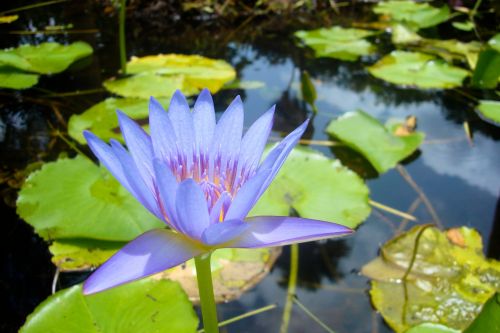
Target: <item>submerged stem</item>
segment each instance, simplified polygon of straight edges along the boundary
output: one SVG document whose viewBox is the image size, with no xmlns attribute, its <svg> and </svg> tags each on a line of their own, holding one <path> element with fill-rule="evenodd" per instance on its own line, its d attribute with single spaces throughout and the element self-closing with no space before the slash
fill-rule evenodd
<svg viewBox="0 0 500 333">
<path fill-rule="evenodd" d="M 280 333 L 286 333 L 288 330 L 289 323 L 295 295 L 297 282 L 298 271 L 299 245 L 297 244 L 292 244 L 290 247 L 290 272 L 288 285 L 287 296 L 280 329 Z"/>
<path fill-rule="evenodd" d="M 219 333 L 218 324 L 217 313 L 214 295 L 212 280 L 210 261 L 211 257 L 211 253 L 208 253 L 195 257 L 195 262 L 197 277 L 203 322 L 204 330 L 207 333 Z"/>
<path fill-rule="evenodd" d="M 120 0 L 119 21 L 119 40 L 120 58 L 121 70 L 122 74 L 126 74 L 126 52 L 125 35 L 125 31 L 126 9 L 126 0 Z"/>
</svg>

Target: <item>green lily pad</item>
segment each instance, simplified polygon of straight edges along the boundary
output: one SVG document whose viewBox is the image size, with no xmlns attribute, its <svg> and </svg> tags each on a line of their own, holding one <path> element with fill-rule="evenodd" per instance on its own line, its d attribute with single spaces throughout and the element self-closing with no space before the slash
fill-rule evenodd
<svg viewBox="0 0 500 333">
<path fill-rule="evenodd" d="M 376 119 L 362 111 L 356 111 L 347 113 L 330 123 L 326 130 L 327 133 L 336 137 L 350 147 L 365 156 L 379 173 L 385 172 L 396 165 L 398 162 L 412 154 L 421 144 L 425 136 L 423 132 L 413 132 L 403 136 L 397 136 L 393 133 L 401 123 L 395 123 L 384 126 Z"/>
<path fill-rule="evenodd" d="M 466 43 L 453 39 L 448 40 L 430 39 L 422 37 L 406 26 L 399 24 L 392 25 L 392 42 L 395 44 L 409 46 L 416 50 L 426 53 L 438 55 L 449 63 L 451 63 L 456 60 L 466 62 L 472 70 L 475 68 L 479 54 L 482 48 L 482 44 L 478 42 L 474 41 Z"/>
<path fill-rule="evenodd" d="M 128 77 L 119 79 L 111 79 L 104 82 L 104 87 L 114 93 L 125 97 L 148 98 L 151 96 L 170 98 L 176 89 L 180 89 L 184 94 L 190 96 L 198 93 L 204 88 L 208 88 L 213 94 L 219 90 L 227 83 L 233 81 L 236 77 L 236 73 L 233 67 L 225 61 L 212 59 L 196 55 L 189 55 L 171 54 L 163 55 L 159 55 L 142 57 L 140 58 L 134 57 L 127 64 L 127 73 L 132 75 Z"/>
<path fill-rule="evenodd" d="M 287 216 L 293 208 L 301 217 L 335 222 L 353 228 L 360 224 L 370 213 L 370 207 L 368 203 L 368 197 L 369 191 L 363 180 L 356 174 L 340 164 L 339 160 L 333 160 L 314 150 L 303 148 L 296 148 L 292 152 L 275 179 L 248 216 L 271 215 Z"/>
<path fill-rule="evenodd" d="M 428 28 L 439 24 L 447 20 L 450 16 L 450 12 L 448 6 L 444 6 L 439 8 L 431 6 L 427 3 L 419 3 L 409 0 L 403 1 L 397 0 L 395 1 L 386 1 L 377 3 L 373 10 L 376 14 L 381 14 L 389 16 L 393 21 L 400 22 L 415 28 Z"/>
<path fill-rule="evenodd" d="M 0 65 L 7 66 L 30 72 L 45 74 L 50 74 L 63 72 L 70 64 L 93 53 L 91 46 L 84 42 L 77 42 L 67 45 L 63 45 L 52 42 L 47 42 L 36 46 L 30 45 L 23 45 L 13 49 L 0 50 Z"/>
<path fill-rule="evenodd" d="M 26 89 L 32 87 L 38 83 L 39 75 L 35 74 L 21 72 L 8 67 L 0 66 L 0 88 L 21 89 Z"/>
<path fill-rule="evenodd" d="M 252 288 L 264 278 L 270 271 L 273 265 L 281 252 L 281 247 L 276 247 L 272 248 L 250 249 L 233 249 L 225 248 L 216 250 L 212 255 L 211 262 L 211 268 L 213 280 L 214 294 L 217 303 L 227 302 L 238 298 L 246 291 Z M 185 265 L 181 265 L 156 275 L 156 278 L 164 279 L 166 278 L 179 282 L 188 295 L 189 299 L 195 304 L 199 304 L 199 294 L 194 259 L 190 259 Z"/>
<path fill-rule="evenodd" d="M 123 140 L 121 133 L 118 126 L 118 120 L 116 114 L 116 110 L 120 110 L 132 118 L 139 121 L 148 119 L 149 109 L 149 101 L 144 99 L 124 98 L 107 98 L 107 99 L 91 107 L 78 115 L 72 115 L 69 120 L 68 127 L 68 131 L 69 135 L 80 143 L 86 142 L 83 136 L 83 130 L 89 130 L 105 141 L 110 139 Z M 167 99 L 159 99 L 159 101 L 164 107 L 168 107 L 169 103 Z"/>
<path fill-rule="evenodd" d="M 481 118 L 489 122 L 491 122 L 497 125 L 500 125 L 500 101 L 486 100 L 481 100 L 477 108 L 477 110 Z"/>
<path fill-rule="evenodd" d="M 387 242 L 381 249 L 381 256 L 363 267 L 361 273 L 373 279 L 370 294 L 374 305 L 391 327 L 397 332 L 403 332 L 412 327 L 422 323 L 439 323 L 453 329 L 463 330 L 472 322 L 486 301 L 496 292 L 500 290 L 500 262 L 486 259 L 483 254 L 481 237 L 475 230 L 464 227 L 453 229 L 443 232 L 434 227 L 424 226 L 417 226 L 409 231 Z M 415 254 L 415 259 L 406 280 L 403 279 Z"/>
<path fill-rule="evenodd" d="M 36 232 L 44 238 L 50 240 L 66 238 L 89 238 L 98 240 L 119 241 L 128 241 L 148 230 L 158 227 L 164 227 L 164 223 L 152 215 L 135 200 L 104 168 L 100 168 L 89 160 L 83 157 L 79 156 L 73 159 L 60 159 L 55 162 L 45 164 L 40 170 L 31 174 L 21 188 L 17 202 L 17 211 L 20 216 L 35 228 Z"/>
<path fill-rule="evenodd" d="M 500 295 L 498 292 L 490 298 L 483 307 L 479 314 L 469 327 L 463 333 L 472 333 L 495 332 L 500 332 Z"/>
<path fill-rule="evenodd" d="M 125 333 L 156 332 L 195 333 L 198 325 L 198 319 L 191 304 L 179 284 L 166 280 L 144 279 L 89 296 L 84 296 L 79 285 L 58 292 L 48 298 L 36 308 L 34 312 L 28 316 L 26 322 L 20 330 L 19 333 L 64 333 L 68 332 L 79 333 L 117 332 Z"/>
<path fill-rule="evenodd" d="M 461 86 L 463 81 L 469 74 L 469 72 L 461 68 L 450 65 L 444 61 L 427 54 L 416 52 L 393 51 L 391 54 L 385 56 L 372 66 L 368 67 L 369 72 L 376 77 L 395 84 L 409 86 L 416 86 L 422 88 L 451 88 Z"/>
<path fill-rule="evenodd" d="M 360 56 L 372 54 L 374 50 L 374 46 L 364 38 L 376 34 L 377 32 L 367 30 L 347 28 L 343 28 L 339 26 L 335 26 L 330 28 L 324 28 L 308 31 L 299 31 L 295 32 L 295 36 L 299 38 L 306 45 L 312 48 L 315 52 L 316 57 L 329 57 L 342 60 L 353 61 L 357 60 Z"/>
<path fill-rule="evenodd" d="M 488 41 L 488 44 L 490 47 L 498 52 L 500 52 L 500 33 L 499 33 L 495 35 Z"/>
<path fill-rule="evenodd" d="M 55 241 L 49 246 L 49 250 L 52 255 L 51 261 L 61 272 L 80 271 L 88 270 L 98 266 L 103 263 L 112 256 L 112 255 L 127 243 L 124 242 L 101 241 L 93 239 L 61 239 L 56 241 Z"/>
<path fill-rule="evenodd" d="M 17 15 L 6 15 L 4 16 L 0 16 L 0 24 L 11 23 L 17 20 L 20 17 Z"/>
<path fill-rule="evenodd" d="M 453 329 L 450 328 L 443 325 L 432 323 L 425 323 L 413 327 L 406 331 L 405 333 L 460 333 L 461 331 Z"/>
</svg>

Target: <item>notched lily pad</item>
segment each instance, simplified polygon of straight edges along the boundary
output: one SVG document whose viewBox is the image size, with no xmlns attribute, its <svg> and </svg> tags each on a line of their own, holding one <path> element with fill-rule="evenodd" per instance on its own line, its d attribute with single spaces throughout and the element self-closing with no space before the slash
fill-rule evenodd
<svg viewBox="0 0 500 333">
<path fill-rule="evenodd" d="M 36 46 L 30 45 L 24 45 L 11 49 L 0 50 L 0 65 L 19 69 L 25 71 L 43 74 L 52 74 L 62 72 L 74 62 L 91 54 L 93 50 L 91 46 L 84 42 L 79 41 L 68 45 L 64 45 L 53 42 L 47 42 Z"/>
<path fill-rule="evenodd" d="M 356 61 L 360 56 L 372 54 L 376 48 L 368 41 L 365 38 L 378 33 L 374 31 L 350 28 L 343 28 L 339 26 L 334 26 L 329 28 L 324 28 L 308 31 L 297 31 L 295 34 L 304 44 L 312 48 L 315 52 L 316 57 L 327 57 L 350 61 Z"/>
<path fill-rule="evenodd" d="M 445 21 L 450 17 L 450 12 L 447 5 L 438 8 L 432 6 L 427 3 L 419 3 L 409 0 L 394 0 L 392 1 L 383 1 L 378 3 L 373 9 L 375 13 L 389 16 L 394 21 L 404 23 L 416 29 L 432 27 Z"/>
<path fill-rule="evenodd" d="M 83 130 L 89 130 L 103 140 L 108 142 L 111 138 L 121 141 L 123 140 L 118 124 L 118 119 L 116 114 L 116 110 L 120 110 L 136 121 L 147 123 L 149 111 L 149 100 L 130 98 L 107 98 L 107 99 L 91 107 L 80 114 L 71 116 L 68 125 L 68 131 L 69 135 L 80 143 L 86 143 L 83 134 Z M 169 103 L 167 99 L 159 99 L 159 101 L 166 109 Z"/>
<path fill-rule="evenodd" d="M 116 79 L 111 79 L 104 82 L 105 88 L 114 93 L 125 97 L 148 98 L 151 96 L 170 98 L 176 89 L 180 89 L 187 96 L 198 94 L 203 88 L 208 88 L 213 94 L 219 90 L 227 83 L 233 81 L 236 77 L 236 73 L 233 67 L 225 61 L 208 58 L 196 55 L 189 55 L 171 54 L 163 55 L 159 55 L 140 57 L 142 58 L 134 57 L 127 63 L 127 73 L 132 75 L 124 78 Z"/>
<path fill-rule="evenodd" d="M 339 160 L 333 160 L 314 150 L 305 148 L 295 148 L 289 156 L 273 182 L 248 216 L 271 215 L 286 216 L 293 210 L 303 217 L 335 222 L 353 228 L 360 224 L 370 213 L 370 207 L 368 203 L 369 190 L 362 179 L 356 174 L 340 164 Z"/>
<path fill-rule="evenodd" d="M 394 51 L 385 56 L 372 66 L 368 67 L 369 72 L 374 76 L 381 79 L 394 84 L 406 86 L 414 86 L 422 88 L 451 88 L 461 86 L 464 79 L 469 75 L 468 71 L 461 68 L 450 65 L 443 60 L 437 58 L 431 55 L 417 52 Z"/>
<path fill-rule="evenodd" d="M 362 267 L 362 273 L 373 279 L 370 293 L 373 304 L 392 328 L 397 332 L 404 332 L 411 327 L 424 323 L 439 323 L 453 329 L 463 330 L 472 322 L 485 302 L 496 292 L 500 291 L 500 262 L 484 258 L 481 237 L 475 230 L 464 227 L 451 229 L 444 233 L 437 228 L 426 226 L 417 226 L 407 232 L 389 241 L 382 247 L 380 257 Z M 415 259 L 410 271 L 410 264 L 415 254 Z M 403 280 L 408 269 L 407 280 Z"/>
<path fill-rule="evenodd" d="M 164 227 L 164 223 L 152 215 L 144 208 L 103 168 L 99 167 L 84 157 L 79 156 L 73 159 L 60 159 L 55 162 L 45 164 L 40 170 L 33 173 L 28 177 L 21 190 L 17 202 L 17 213 L 32 226 L 39 235 L 48 240 L 67 238 L 87 238 L 99 240 L 118 241 L 128 241 L 148 230 L 159 227 Z"/>
<path fill-rule="evenodd" d="M 336 137 L 350 147 L 363 155 L 374 167 L 379 173 L 383 173 L 393 167 L 400 161 L 413 153 L 423 141 L 425 134 L 417 131 L 398 136 L 393 133 L 400 131 L 403 122 L 393 122 L 383 126 L 379 121 L 363 111 L 356 111 L 347 113 L 330 123 L 326 130 L 327 133 Z"/>
<path fill-rule="evenodd" d="M 211 265 L 215 298 L 218 303 L 231 301 L 241 296 L 244 292 L 253 287 L 263 279 L 270 271 L 274 263 L 282 251 L 280 247 L 273 248 L 251 249 L 230 249 L 226 248 L 217 250 L 212 254 Z M 195 303 L 199 303 L 199 295 L 194 260 L 192 259 L 185 264 L 171 269 L 154 276 L 161 279 L 167 278 L 179 282 L 188 295 L 189 299 Z"/>
<path fill-rule="evenodd" d="M 20 329 L 19 333 L 44 333 L 48 332 L 59 333 L 71 332 L 78 333 L 118 332 L 124 333 L 153 332 L 195 333 L 198 325 L 198 318 L 184 292 L 178 283 L 166 280 L 144 279 L 89 296 L 83 296 L 80 285 L 59 291 L 42 302 L 27 319 L 25 324 Z"/>
</svg>

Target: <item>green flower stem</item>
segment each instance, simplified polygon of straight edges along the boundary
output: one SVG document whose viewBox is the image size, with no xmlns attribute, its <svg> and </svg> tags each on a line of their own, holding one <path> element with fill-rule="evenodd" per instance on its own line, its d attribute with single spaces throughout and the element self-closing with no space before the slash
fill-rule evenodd
<svg viewBox="0 0 500 333">
<path fill-rule="evenodd" d="M 298 270 L 299 248 L 299 244 L 292 244 L 290 247 L 290 271 L 288 285 L 287 296 L 282 318 L 282 321 L 280 329 L 280 333 L 286 333 L 288 330 L 289 322 L 291 317 L 291 313 L 293 305 L 293 301 L 295 296 L 296 290 L 297 280 L 298 274 Z"/>
<path fill-rule="evenodd" d="M 195 257 L 195 262 L 197 277 L 200 299 L 202 314 L 204 330 L 207 333 L 219 333 L 218 324 L 217 313 L 214 295 L 212 280 L 210 261 L 211 257 L 211 253 L 208 253 Z"/>
</svg>

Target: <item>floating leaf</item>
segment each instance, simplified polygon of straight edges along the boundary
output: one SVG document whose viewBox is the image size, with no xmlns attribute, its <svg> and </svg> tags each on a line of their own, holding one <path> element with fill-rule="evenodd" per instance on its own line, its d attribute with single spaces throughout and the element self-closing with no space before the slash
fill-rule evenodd
<svg viewBox="0 0 500 333">
<path fill-rule="evenodd" d="M 229 248 L 219 249 L 214 252 L 211 259 L 211 266 L 215 298 L 218 303 L 231 301 L 239 297 L 246 291 L 254 286 L 262 280 L 270 271 L 274 263 L 281 252 L 281 247 L 273 248 L 251 249 L 231 249 Z M 175 267 L 157 275 L 156 278 L 167 278 L 179 282 L 188 295 L 189 299 L 195 303 L 199 303 L 199 296 L 194 259 L 190 259 L 186 264 Z"/>
<path fill-rule="evenodd" d="M 241 81 L 237 79 L 235 80 L 230 82 L 226 84 L 221 88 L 224 89 L 244 89 L 242 90 L 257 89 L 264 88 L 266 85 L 266 83 L 262 81 L 253 80 L 249 80 Z"/>
<path fill-rule="evenodd" d="M 118 125 L 118 121 L 115 110 L 119 109 L 133 119 L 140 121 L 148 118 L 149 110 L 149 101 L 144 99 L 124 98 L 107 98 L 107 99 L 93 106 L 86 110 L 81 114 L 77 115 L 72 115 L 69 120 L 68 127 L 68 132 L 71 137 L 81 143 L 86 142 L 83 136 L 83 130 L 89 130 L 105 141 L 112 139 L 123 140 Z M 164 107 L 168 107 L 168 100 L 164 99 L 158 99 Z"/>
<path fill-rule="evenodd" d="M 477 110 L 482 118 L 487 121 L 495 123 L 496 125 L 500 125 L 500 103 L 499 101 L 487 100 L 481 100 L 477 108 Z"/>
<path fill-rule="evenodd" d="M 471 81 L 471 85 L 475 87 L 481 88 L 492 89 L 497 86 L 500 75 L 500 53 L 493 49 L 488 49 L 481 52 L 478 59 Z"/>
<path fill-rule="evenodd" d="M 394 51 L 390 54 L 385 56 L 372 66 L 368 68 L 369 72 L 376 77 L 395 84 L 411 86 L 416 86 L 422 88 L 452 88 L 461 85 L 465 77 L 469 75 L 468 71 L 448 64 L 444 61 L 423 53 L 415 52 Z"/>
<path fill-rule="evenodd" d="M 123 333 L 156 332 L 195 333 L 198 325 L 198 319 L 191 304 L 182 289 L 177 283 L 165 280 L 144 279 L 89 296 L 83 296 L 79 285 L 58 292 L 48 298 L 36 308 L 34 312 L 28 316 L 26 322 L 20 330 L 19 333 L 44 333 L 48 332 L 59 333 L 71 332 L 78 333 L 117 332 Z"/>
<path fill-rule="evenodd" d="M 24 73 L 4 66 L 0 66 L 0 88 L 21 89 L 26 89 L 31 87 L 38 83 L 39 75 L 35 74 L 28 73 Z"/>
<path fill-rule="evenodd" d="M 359 176 L 350 170 L 342 166 L 338 160 L 329 159 L 320 153 L 310 149 L 296 148 L 291 153 L 276 178 L 251 212 L 249 216 L 268 215 L 278 215 L 287 216 L 293 208 L 301 217 L 332 221 L 353 228 L 360 224 L 370 213 L 370 207 L 368 203 L 369 190 Z"/>
<path fill-rule="evenodd" d="M 459 30 L 466 31 L 472 31 L 474 28 L 474 23 L 470 21 L 467 21 L 463 22 L 453 22 L 452 25 L 455 28 Z"/>
<path fill-rule="evenodd" d="M 450 13 L 448 6 L 445 6 L 438 8 L 432 6 L 427 3 L 417 3 L 411 0 L 403 1 L 398 0 L 396 1 L 392 1 L 378 2 L 374 9 L 373 9 L 376 14 L 388 15 L 394 21 L 404 23 L 415 28 L 425 28 L 434 26 L 448 20 Z"/>
<path fill-rule="evenodd" d="M 11 23 L 17 20 L 20 17 L 17 15 L 10 15 L 6 16 L 0 16 L 0 24 L 5 23 Z"/>
<path fill-rule="evenodd" d="M 128 241 L 148 230 L 157 227 L 163 227 L 164 223 L 154 217 L 137 202 L 108 172 L 94 164 L 84 157 L 79 156 L 73 159 L 61 159 L 55 162 L 45 164 L 40 170 L 33 173 L 28 177 L 19 194 L 17 205 L 17 211 L 19 215 L 34 227 L 36 232 L 45 239 L 78 238 L 89 238 L 99 240 L 122 241 Z"/>
<path fill-rule="evenodd" d="M 410 46 L 414 49 L 427 53 L 437 55 L 451 63 L 455 60 L 463 61 L 468 63 L 470 68 L 475 68 L 478 57 L 482 47 L 481 43 L 474 41 L 466 43 L 454 39 L 448 40 L 430 39 L 422 37 L 404 25 L 396 24 L 392 28 L 392 42 L 395 44 Z"/>
<path fill-rule="evenodd" d="M 469 327 L 463 333 L 472 333 L 495 332 L 500 332 L 500 295 L 498 292 L 488 300 L 479 314 Z"/>
<path fill-rule="evenodd" d="M 63 45 L 52 42 L 47 42 L 36 46 L 28 45 L 23 45 L 13 49 L 0 50 L 0 65 L 8 66 L 22 70 L 32 72 L 43 74 L 50 74 L 63 72 L 70 64 L 93 53 L 91 46 L 84 42 L 75 42 L 69 45 Z"/>
<path fill-rule="evenodd" d="M 49 249 L 52 255 L 51 261 L 61 272 L 88 270 L 101 264 L 111 257 L 114 253 L 126 244 L 122 242 L 100 241 L 92 239 L 62 239 L 53 242 L 50 246 Z"/>
<path fill-rule="evenodd" d="M 185 55 L 173 54 L 163 55 L 159 55 L 142 57 L 140 58 L 134 57 L 127 64 L 127 73 L 133 75 L 125 78 L 108 80 L 104 82 L 105 88 L 114 93 L 126 97 L 149 98 L 150 96 L 170 98 L 176 89 L 180 89 L 185 95 L 193 95 L 199 93 L 203 88 L 207 88 L 213 93 L 217 92 L 227 83 L 235 79 L 236 73 L 232 66 L 225 61 L 212 59 L 196 55 Z"/>
<path fill-rule="evenodd" d="M 475 230 L 464 227 L 443 232 L 434 227 L 418 226 L 388 242 L 381 248 L 381 256 L 363 267 L 362 273 L 373 279 L 370 294 L 374 305 L 393 329 L 397 332 L 403 332 L 413 326 L 423 323 L 439 323 L 454 329 L 463 330 L 472 322 L 481 309 L 482 305 L 500 288 L 500 262 L 486 259 L 483 254 L 481 237 Z M 403 279 L 413 259 L 413 263 L 406 280 Z"/>
<path fill-rule="evenodd" d="M 413 327 L 405 332 L 406 333 L 460 333 L 461 331 L 450 328 L 443 325 L 432 323 L 425 323 Z"/>
<path fill-rule="evenodd" d="M 357 111 L 347 113 L 329 124 L 326 130 L 327 133 L 336 137 L 353 149 L 365 156 L 379 173 L 383 173 L 393 167 L 400 161 L 410 155 L 417 149 L 424 139 L 424 134 L 420 132 L 409 133 L 404 136 L 397 136 L 393 133 L 402 123 L 394 124 L 384 127 L 379 121 L 363 111 Z"/>
<path fill-rule="evenodd" d="M 488 44 L 490 47 L 498 52 L 500 52 L 500 33 L 499 33 L 495 35 L 488 41 Z"/>
<path fill-rule="evenodd" d="M 376 34 L 377 32 L 359 29 L 344 28 L 337 26 L 329 28 L 324 28 L 308 31 L 297 31 L 295 35 L 315 51 L 316 57 L 328 57 L 350 61 L 355 61 L 361 56 L 371 54 L 374 50 L 374 46 L 363 38 Z"/>
</svg>

